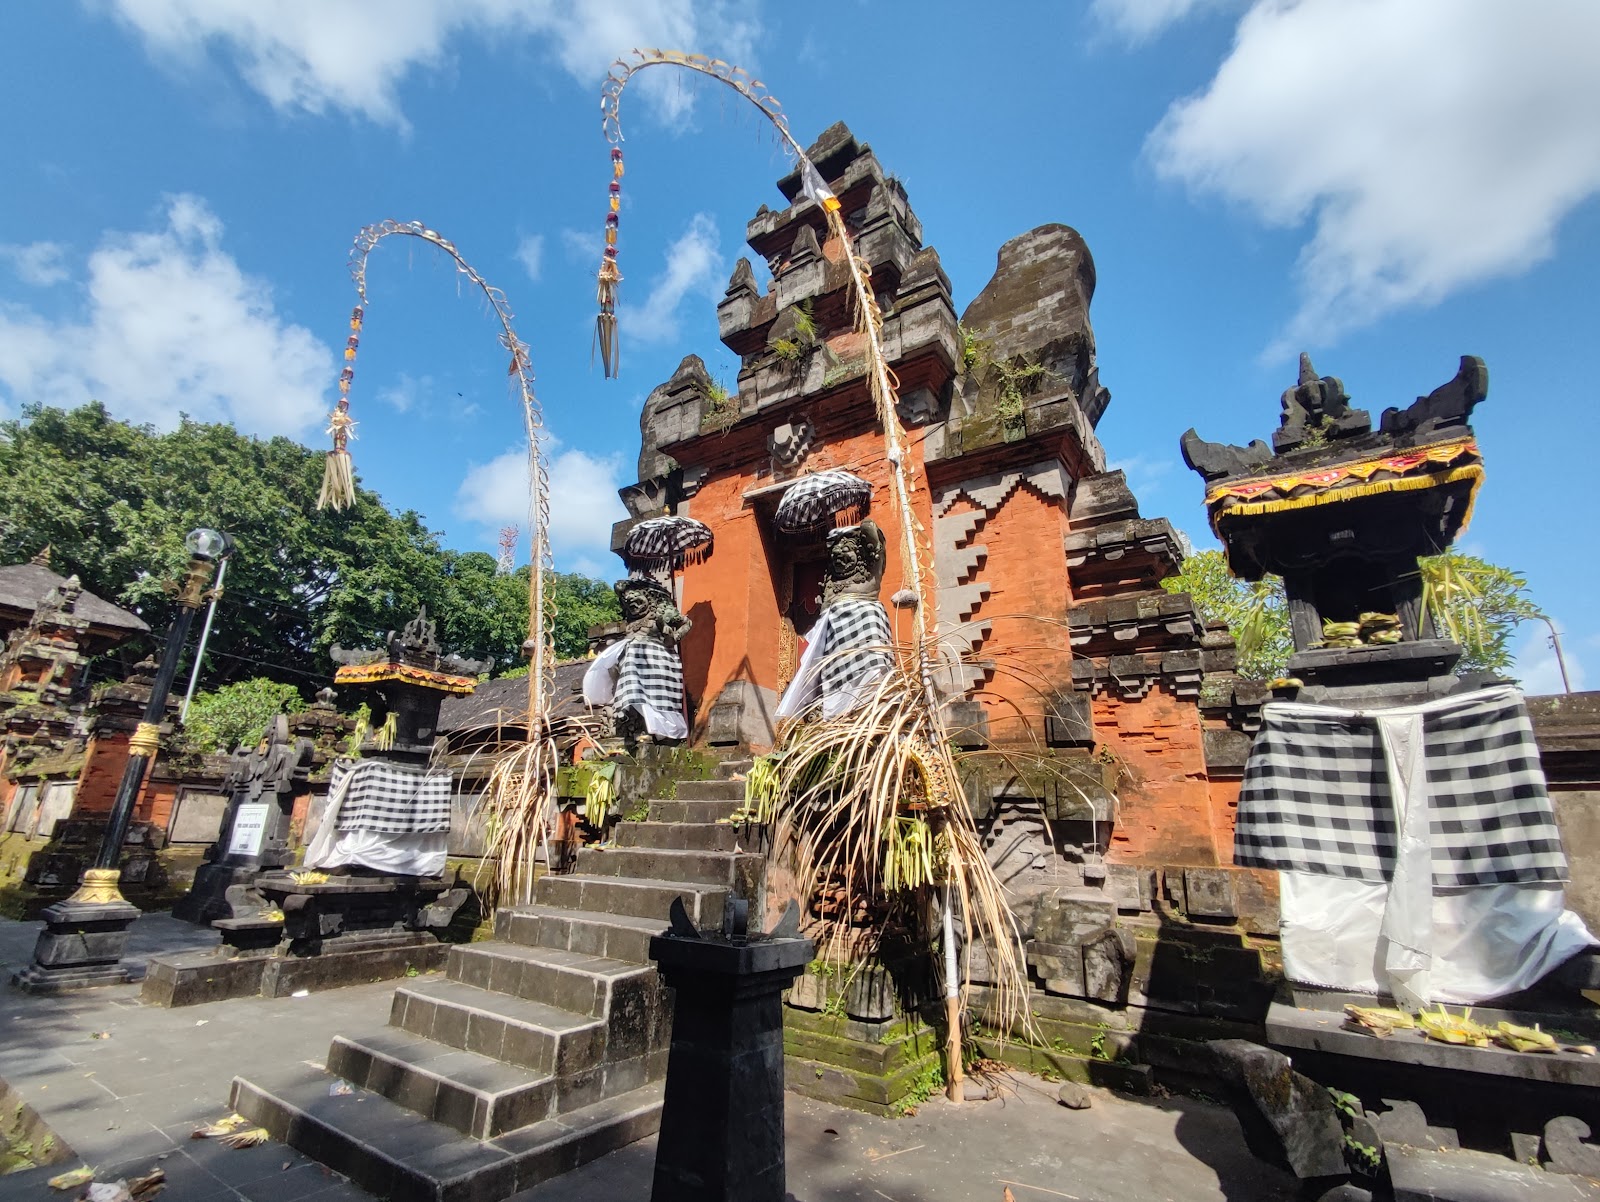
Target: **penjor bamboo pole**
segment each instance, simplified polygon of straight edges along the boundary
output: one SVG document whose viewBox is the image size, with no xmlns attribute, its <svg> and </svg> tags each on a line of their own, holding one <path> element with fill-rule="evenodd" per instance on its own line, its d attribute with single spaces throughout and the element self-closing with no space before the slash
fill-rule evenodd
<svg viewBox="0 0 1600 1202">
<path fill-rule="evenodd" d="M 866 337 L 871 368 L 870 391 L 882 428 L 901 535 L 902 573 L 916 600 L 916 654 L 918 675 L 926 707 L 930 738 L 942 739 L 942 721 L 934 676 L 925 584 L 915 518 L 912 508 L 906 438 L 896 410 L 897 388 L 881 343 L 881 315 L 870 285 L 870 268 L 861 260 L 844 221 L 838 200 L 827 191 L 818 202 L 829 229 L 847 255 L 859 329 Z M 827 186 L 802 147 L 792 135 L 775 99 L 740 69 L 713 59 L 671 51 L 635 49 L 636 63 L 619 60 L 606 83 L 602 96 L 603 127 L 616 159 L 621 155 L 620 94 L 634 72 L 653 65 L 676 65 L 715 79 L 737 91 L 763 113 L 797 160 L 803 176 Z M 945 914 L 946 1004 L 949 1026 L 947 1078 L 951 1101 L 959 1101 L 961 1070 L 960 998 L 954 962 L 954 935 L 947 886 Z M 616 281 L 615 245 L 611 245 L 600 269 L 602 321 L 610 310 L 605 298 L 608 271 Z M 605 374 L 615 374 L 614 362 Z"/>
</svg>

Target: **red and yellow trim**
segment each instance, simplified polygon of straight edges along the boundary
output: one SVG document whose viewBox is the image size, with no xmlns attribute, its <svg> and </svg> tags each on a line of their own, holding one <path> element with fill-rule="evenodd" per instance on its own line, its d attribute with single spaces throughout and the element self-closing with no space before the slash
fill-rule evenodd
<svg viewBox="0 0 1600 1202">
<path fill-rule="evenodd" d="M 1465 530 L 1471 518 L 1476 493 L 1484 475 L 1477 444 L 1473 439 L 1459 439 L 1392 455 L 1270 477 L 1259 477 L 1218 483 L 1207 491 L 1206 502 L 1214 527 L 1221 519 L 1305 508 L 1380 494 L 1438 487 L 1461 481 L 1470 481 L 1467 504 L 1459 529 Z"/>
<path fill-rule="evenodd" d="M 378 662 L 373 664 L 340 666 L 335 673 L 335 682 L 345 684 L 375 684 L 389 682 L 399 682 L 459 695 L 468 695 L 475 692 L 477 679 L 431 671 L 397 662 Z"/>
</svg>

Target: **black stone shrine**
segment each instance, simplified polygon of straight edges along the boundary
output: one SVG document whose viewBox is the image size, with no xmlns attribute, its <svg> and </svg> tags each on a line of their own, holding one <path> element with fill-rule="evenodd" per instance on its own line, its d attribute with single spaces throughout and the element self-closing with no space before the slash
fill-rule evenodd
<svg viewBox="0 0 1600 1202">
<path fill-rule="evenodd" d="M 674 903 L 673 929 L 651 939 L 650 955 L 676 999 L 651 1202 L 783 1202 L 785 1191 L 783 992 L 815 956 L 813 943 L 798 936 L 797 912 L 793 907 L 774 933 L 746 938 L 736 917 L 729 933 L 700 936 L 682 915 L 681 903 Z M 744 912 L 743 903 L 729 900 L 730 916 Z"/>
</svg>

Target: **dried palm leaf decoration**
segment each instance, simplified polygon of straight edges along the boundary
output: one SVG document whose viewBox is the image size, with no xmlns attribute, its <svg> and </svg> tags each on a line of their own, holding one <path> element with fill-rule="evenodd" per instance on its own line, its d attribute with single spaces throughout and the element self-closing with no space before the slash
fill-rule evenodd
<svg viewBox="0 0 1600 1202">
<path fill-rule="evenodd" d="M 340 397 L 329 419 L 334 448 L 329 452 L 318 508 L 344 509 L 355 501 L 353 474 L 348 445 L 355 424 L 349 416 L 349 398 L 360 334 L 368 302 L 367 267 L 372 250 L 391 235 L 415 238 L 439 249 L 453 261 L 456 271 L 482 294 L 500 327 L 500 345 L 510 356 L 507 377 L 515 381 L 528 444 L 530 558 L 528 636 L 523 648 L 529 658 L 527 722 L 525 732 L 506 730 L 494 758 L 484 804 L 488 815 L 489 854 L 496 862 L 495 894 L 503 901 L 525 901 L 531 898 L 534 859 L 545 841 L 555 806 L 556 753 L 550 730 L 549 713 L 553 687 L 553 598 L 546 593 L 546 574 L 554 568 L 549 543 L 549 483 L 541 405 L 536 398 L 529 346 L 516 335 L 507 297 L 472 268 L 452 242 L 422 223 L 386 220 L 359 230 L 348 262 L 360 301 L 352 315 L 339 386 Z"/>
<path fill-rule="evenodd" d="M 827 954 L 847 947 L 853 959 L 870 950 L 891 919 L 881 911 L 886 904 L 925 931 L 934 893 L 941 898 L 942 956 L 949 1038 L 946 1078 L 952 1101 L 961 1097 L 961 1010 L 970 991 L 973 948 L 983 946 L 995 984 L 990 1021 L 1003 1031 L 1028 1023 L 1025 964 L 1018 929 L 999 881 L 981 850 L 970 809 L 960 787 L 934 681 L 936 651 L 928 614 L 930 548 L 910 503 L 918 468 L 896 410 L 899 385 L 881 346 L 882 315 L 871 283 L 871 264 L 861 257 L 841 215 L 841 205 L 792 134 L 777 99 L 740 67 L 705 56 L 658 49 L 637 49 L 614 64 L 602 88 L 603 127 L 612 163 L 604 252 L 599 277 L 600 312 L 597 334 L 608 377 L 616 372 L 615 298 L 619 281 L 617 234 L 622 172 L 620 97 L 634 74 L 657 65 L 686 69 L 730 87 L 761 111 L 799 165 L 803 194 L 823 211 L 829 232 L 846 253 L 853 318 L 867 348 L 869 387 L 891 471 L 891 492 L 902 578 L 911 594 L 915 625 L 911 641 L 893 648 L 896 668 L 881 678 L 871 701 L 835 723 L 796 723 L 780 733 L 778 746 L 758 778 L 758 800 L 775 817 L 774 853 L 788 857 L 803 883 L 819 891 L 824 908 L 812 907 L 811 928 Z M 956 918 L 968 950 L 965 978 L 958 968 Z"/>
</svg>

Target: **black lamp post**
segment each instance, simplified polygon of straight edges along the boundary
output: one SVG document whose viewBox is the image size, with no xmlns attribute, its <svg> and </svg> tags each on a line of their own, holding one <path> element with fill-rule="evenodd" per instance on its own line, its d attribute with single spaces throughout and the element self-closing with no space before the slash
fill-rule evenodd
<svg viewBox="0 0 1600 1202">
<path fill-rule="evenodd" d="M 129 741 L 129 754 L 94 866 L 85 871 L 80 888 L 68 898 L 47 908 L 43 914 L 47 925 L 37 941 L 33 963 L 13 976 L 14 984 L 36 993 L 126 982 L 131 978 L 120 962 L 127 943 L 128 929 L 140 912 L 119 893 L 120 856 L 144 775 L 159 746 L 159 729 L 183 649 L 196 612 L 208 597 L 208 586 L 219 562 L 233 553 L 232 537 L 203 527 L 190 532 L 184 541 L 190 557 L 185 577 L 176 590 L 177 610 L 143 717 Z"/>
</svg>

